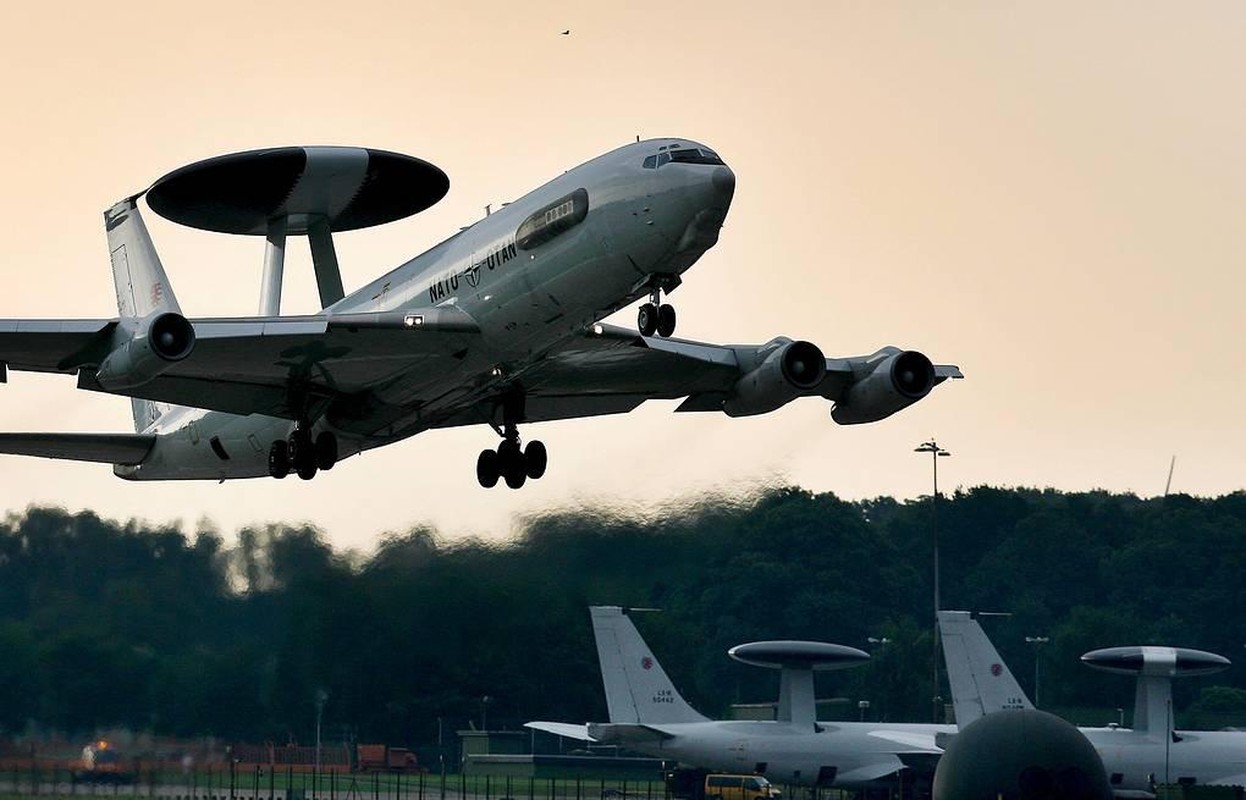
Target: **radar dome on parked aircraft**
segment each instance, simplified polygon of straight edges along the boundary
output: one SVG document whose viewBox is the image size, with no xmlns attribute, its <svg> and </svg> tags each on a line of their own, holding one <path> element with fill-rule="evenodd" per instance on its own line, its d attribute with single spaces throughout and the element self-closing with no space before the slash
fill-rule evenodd
<svg viewBox="0 0 1246 800">
<path fill-rule="evenodd" d="M 1156 646 L 1126 646 L 1099 649 L 1088 652 L 1081 656 L 1082 662 L 1093 668 L 1109 672 L 1124 674 L 1181 677 L 1209 675 L 1227 669 L 1231 664 L 1229 659 L 1214 653 L 1194 649 Z"/>
<path fill-rule="evenodd" d="M 858 665 L 870 659 L 870 655 L 862 650 L 842 645 L 810 641 L 777 640 L 755 642 L 738 645 L 728 650 L 728 655 L 737 661 L 755 666 L 783 669 L 808 669 L 821 671 L 846 668 Z"/>
</svg>

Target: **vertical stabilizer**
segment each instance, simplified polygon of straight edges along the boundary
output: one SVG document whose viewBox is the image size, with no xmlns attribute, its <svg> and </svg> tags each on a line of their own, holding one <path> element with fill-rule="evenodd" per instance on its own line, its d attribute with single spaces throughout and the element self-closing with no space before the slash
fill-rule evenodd
<svg viewBox="0 0 1246 800">
<path fill-rule="evenodd" d="M 704 717 L 693 709 L 676 690 L 664 670 L 652 654 L 624 609 L 617 607 L 592 607 L 590 609 L 608 707 L 610 722 L 617 723 L 661 724 L 705 721 Z"/>
<path fill-rule="evenodd" d="M 953 698 L 956 722 L 962 728 L 985 714 L 1012 709 L 1033 709 L 1032 704 L 978 623 L 967 611 L 939 611 L 938 617 L 946 668 Z"/>
<path fill-rule="evenodd" d="M 119 202 L 105 212 L 104 217 L 119 315 L 123 322 L 127 319 L 143 319 L 154 313 L 170 311 L 180 313 L 180 308 L 138 208 L 136 196 Z M 135 432 L 143 432 L 172 407 L 168 404 L 131 398 Z"/>
</svg>

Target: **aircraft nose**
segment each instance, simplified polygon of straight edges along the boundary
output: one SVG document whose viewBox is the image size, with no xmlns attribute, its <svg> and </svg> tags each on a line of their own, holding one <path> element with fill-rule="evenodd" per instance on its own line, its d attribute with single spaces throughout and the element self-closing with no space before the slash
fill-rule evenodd
<svg viewBox="0 0 1246 800">
<path fill-rule="evenodd" d="M 721 194 L 729 198 L 733 195 L 735 187 L 736 179 L 733 171 L 729 168 L 725 166 L 719 166 L 714 169 L 711 180 L 714 188 Z"/>
</svg>

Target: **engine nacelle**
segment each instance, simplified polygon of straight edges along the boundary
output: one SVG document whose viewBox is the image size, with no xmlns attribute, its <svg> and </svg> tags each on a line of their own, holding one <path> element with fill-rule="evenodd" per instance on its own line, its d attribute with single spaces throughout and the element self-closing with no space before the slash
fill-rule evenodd
<svg viewBox="0 0 1246 800">
<path fill-rule="evenodd" d="M 161 374 L 173 364 L 186 358 L 192 352 L 195 342 L 194 328 L 186 318 L 175 312 L 165 312 L 141 321 L 133 335 L 108 355 L 100 365 L 96 373 L 96 379 L 102 387 L 110 391 L 122 391 L 143 385 Z"/>
<path fill-rule="evenodd" d="M 935 370 L 930 360 L 919 351 L 901 351 L 895 348 L 886 348 L 865 363 L 873 363 L 872 369 L 854 382 L 836 403 L 831 414 L 834 421 L 840 424 L 853 424 L 874 422 L 885 418 L 925 397 L 935 385 Z"/>
<path fill-rule="evenodd" d="M 753 415 L 770 412 L 815 389 L 820 385 L 826 373 L 825 359 L 821 350 L 810 342 L 779 339 L 772 343 L 774 347 L 763 359 L 760 364 L 738 380 L 730 395 L 723 405 L 724 413 L 734 417 Z"/>
</svg>

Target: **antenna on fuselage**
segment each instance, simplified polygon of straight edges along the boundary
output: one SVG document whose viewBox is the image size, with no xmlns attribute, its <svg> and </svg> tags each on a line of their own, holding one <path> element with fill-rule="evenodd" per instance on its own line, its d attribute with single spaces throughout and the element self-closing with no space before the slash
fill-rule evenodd
<svg viewBox="0 0 1246 800">
<path fill-rule="evenodd" d="M 333 232 L 355 230 L 398 220 L 427 209 L 444 197 L 450 187 L 447 175 L 435 165 L 414 157 L 387 151 L 353 147 L 281 147 L 223 155 L 188 165 L 159 178 L 146 193 L 152 210 L 171 221 L 206 231 L 265 236 L 266 243 L 259 309 L 261 316 L 279 316 L 287 236 L 307 235 L 322 309 L 343 298 L 344 290 L 332 236 Z"/>
</svg>

